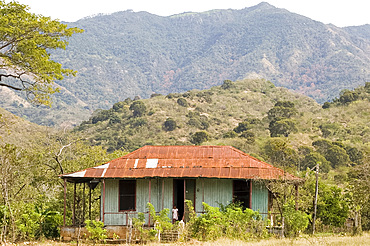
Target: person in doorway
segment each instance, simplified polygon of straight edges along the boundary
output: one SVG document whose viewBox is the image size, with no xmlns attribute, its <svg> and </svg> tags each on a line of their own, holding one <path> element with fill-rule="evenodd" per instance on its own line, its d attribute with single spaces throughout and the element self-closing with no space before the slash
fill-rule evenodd
<svg viewBox="0 0 370 246">
<path fill-rule="evenodd" d="M 174 224 L 178 219 L 178 210 L 175 205 L 172 210 L 172 214 L 173 222 Z"/>
</svg>

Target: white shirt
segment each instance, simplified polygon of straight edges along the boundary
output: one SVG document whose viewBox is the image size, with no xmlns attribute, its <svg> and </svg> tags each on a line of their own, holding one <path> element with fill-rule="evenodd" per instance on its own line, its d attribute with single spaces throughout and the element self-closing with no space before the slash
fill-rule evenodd
<svg viewBox="0 0 370 246">
<path fill-rule="evenodd" d="M 178 209 L 177 208 L 175 209 L 176 208 L 172 209 L 173 216 L 173 220 L 174 219 L 178 220 Z"/>
</svg>

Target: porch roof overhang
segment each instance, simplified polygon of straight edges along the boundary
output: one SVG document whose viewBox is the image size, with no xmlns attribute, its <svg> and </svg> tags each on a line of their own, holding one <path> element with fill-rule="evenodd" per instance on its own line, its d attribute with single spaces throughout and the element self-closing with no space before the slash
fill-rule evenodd
<svg viewBox="0 0 370 246">
<path fill-rule="evenodd" d="M 301 179 L 278 168 L 257 159 L 237 149 L 230 146 L 145 146 L 129 154 L 99 166 L 90 168 L 72 173 L 61 175 L 61 177 L 71 182 L 87 182 L 94 179 L 125 178 L 208 178 L 233 179 L 252 179 L 275 180 L 287 180 L 295 182 L 301 182 Z"/>
</svg>

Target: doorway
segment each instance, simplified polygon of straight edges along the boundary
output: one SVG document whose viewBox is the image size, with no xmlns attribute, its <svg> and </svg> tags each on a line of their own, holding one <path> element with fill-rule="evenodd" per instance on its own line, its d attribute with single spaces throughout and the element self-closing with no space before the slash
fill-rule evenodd
<svg viewBox="0 0 370 246">
<path fill-rule="evenodd" d="M 195 198 L 196 180 L 194 179 L 174 179 L 173 188 L 173 195 L 174 199 L 173 202 L 173 206 L 176 206 L 178 210 L 179 220 L 182 220 L 187 221 L 187 209 L 185 203 L 185 199 L 187 200 L 191 200 L 193 204 L 194 207 L 195 203 Z"/>
</svg>

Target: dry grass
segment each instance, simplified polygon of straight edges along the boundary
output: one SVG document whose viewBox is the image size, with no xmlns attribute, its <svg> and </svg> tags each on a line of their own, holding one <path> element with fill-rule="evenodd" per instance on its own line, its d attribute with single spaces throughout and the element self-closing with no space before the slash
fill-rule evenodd
<svg viewBox="0 0 370 246">
<path fill-rule="evenodd" d="M 313 237 L 309 236 L 304 236 L 299 238 L 291 239 L 277 239 L 273 238 L 264 240 L 247 242 L 239 241 L 235 241 L 227 239 L 221 239 L 214 242 L 201 242 L 194 240 L 189 241 L 185 243 L 171 243 L 167 244 L 151 243 L 146 246 L 158 246 L 162 245 L 173 246 L 198 245 L 201 246 L 283 246 L 287 245 L 291 246 L 312 245 L 328 245 L 332 246 L 349 245 L 357 246 L 366 245 L 370 245 L 370 233 L 365 233 L 361 236 L 357 236 L 353 237 L 349 236 L 317 236 Z M 43 242 L 26 242 L 18 244 L 12 244 L 22 246 L 28 245 L 53 246 L 68 246 L 77 245 L 76 242 L 67 243 L 48 241 Z M 93 245 L 86 243 L 79 243 L 80 246 L 85 245 Z M 98 246 L 106 245 L 108 244 L 101 244 Z"/>
</svg>

